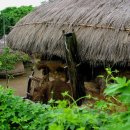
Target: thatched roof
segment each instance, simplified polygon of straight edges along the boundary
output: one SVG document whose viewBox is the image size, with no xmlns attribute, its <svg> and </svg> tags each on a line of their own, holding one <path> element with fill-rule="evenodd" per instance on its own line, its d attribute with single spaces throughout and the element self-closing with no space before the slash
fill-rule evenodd
<svg viewBox="0 0 130 130">
<path fill-rule="evenodd" d="M 56 55 L 64 58 L 64 43 L 62 31 L 63 29 L 67 32 L 71 32 L 73 28 L 77 37 L 79 56 L 80 54 L 81 61 L 89 61 L 92 63 L 96 63 L 100 61 L 104 63 L 107 62 L 111 62 L 113 63 L 130 61 L 130 0 L 54 0 L 56 1 L 44 4 L 39 7 L 34 11 L 19 21 L 14 28 L 10 33 L 8 37 L 9 44 L 12 48 L 22 50 L 26 52 L 39 52 L 43 54 Z"/>
</svg>

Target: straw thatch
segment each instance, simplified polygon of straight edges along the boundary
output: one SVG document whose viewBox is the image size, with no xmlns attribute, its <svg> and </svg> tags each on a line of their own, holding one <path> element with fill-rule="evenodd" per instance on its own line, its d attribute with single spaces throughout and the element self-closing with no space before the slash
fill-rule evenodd
<svg viewBox="0 0 130 130">
<path fill-rule="evenodd" d="M 77 37 L 79 56 L 80 54 L 81 61 L 89 61 L 92 63 L 102 62 L 103 63 L 109 62 L 116 63 L 120 62 L 125 63 L 126 61 L 130 61 L 130 0 L 55 0 L 54 2 L 50 2 L 42 5 L 36 9 L 36 10 L 29 14 L 17 23 L 13 30 L 11 32 L 8 37 L 9 44 L 12 48 L 22 50 L 26 52 L 39 52 L 43 54 L 56 55 L 64 58 L 64 43 L 62 31 L 63 29 L 67 32 L 71 32 L 73 28 Z"/>
</svg>

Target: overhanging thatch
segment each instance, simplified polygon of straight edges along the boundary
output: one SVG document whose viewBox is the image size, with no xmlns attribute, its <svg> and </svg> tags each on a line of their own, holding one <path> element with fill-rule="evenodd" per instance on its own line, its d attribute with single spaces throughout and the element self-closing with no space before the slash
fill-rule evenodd
<svg viewBox="0 0 130 130">
<path fill-rule="evenodd" d="M 56 0 L 53 2 L 42 5 L 33 12 L 29 14 L 17 23 L 13 30 L 11 32 L 8 37 L 9 44 L 12 48 L 22 50 L 26 52 L 39 52 L 43 54 L 56 55 L 64 58 L 64 42 L 62 32 L 63 29 L 67 32 L 71 32 L 73 28 L 77 37 L 78 45 L 78 49 L 81 61 L 89 61 L 92 63 L 96 63 L 100 61 L 104 63 L 107 62 L 117 63 L 120 62 L 124 63 L 130 60 L 130 0 Z"/>
</svg>

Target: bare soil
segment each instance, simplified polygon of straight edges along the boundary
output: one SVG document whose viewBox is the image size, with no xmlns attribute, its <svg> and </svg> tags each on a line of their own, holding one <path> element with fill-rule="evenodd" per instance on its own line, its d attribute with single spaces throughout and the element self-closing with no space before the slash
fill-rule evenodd
<svg viewBox="0 0 130 130">
<path fill-rule="evenodd" d="M 25 74 L 24 74 L 20 76 L 14 77 L 14 78 L 9 80 L 9 88 L 13 88 L 15 92 L 14 94 L 18 96 L 22 96 L 22 97 L 26 96 L 27 87 L 28 79 L 29 75 L 31 75 L 31 70 L 32 69 L 29 68 L 25 69 Z M 0 79 L 0 85 L 2 85 L 6 87 L 6 79 Z M 41 71 L 35 70 L 35 76 L 41 77 Z"/>
</svg>

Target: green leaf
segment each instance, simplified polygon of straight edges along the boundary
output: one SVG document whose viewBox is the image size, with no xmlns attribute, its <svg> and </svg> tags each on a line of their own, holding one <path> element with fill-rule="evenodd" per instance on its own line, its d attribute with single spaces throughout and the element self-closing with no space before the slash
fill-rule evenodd
<svg viewBox="0 0 130 130">
<path fill-rule="evenodd" d="M 128 83 L 126 77 L 120 78 L 121 77 L 116 77 L 115 79 L 114 77 L 115 83 L 107 84 L 107 87 L 104 92 L 106 95 L 111 95 L 109 96 L 115 95 L 121 92 L 122 90 L 122 88 L 124 88 L 129 85 L 127 84 L 130 83 L 129 81 Z"/>
<path fill-rule="evenodd" d="M 105 77 L 103 75 L 99 75 L 96 77 L 103 78 Z"/>
<path fill-rule="evenodd" d="M 61 125 L 57 125 L 55 122 L 53 125 L 52 123 L 49 127 L 49 130 L 64 130 L 64 127 Z"/>
<path fill-rule="evenodd" d="M 0 60 L 0 65 L 1 67 L 2 63 Z"/>
<path fill-rule="evenodd" d="M 116 90 L 120 90 L 118 89 L 122 87 L 122 84 L 120 87 L 119 84 L 110 84 L 112 85 L 108 85 L 106 89 L 104 91 L 105 95 L 109 95 L 112 96 L 117 94 L 118 93 L 120 92 Z"/>
<path fill-rule="evenodd" d="M 119 96 L 121 101 L 126 104 L 130 104 L 130 86 L 126 86 L 128 87 L 123 88 L 121 92 L 120 96 Z"/>
<path fill-rule="evenodd" d="M 122 77 L 116 77 L 115 80 L 117 83 L 123 85 L 121 86 L 125 86 L 126 85 L 126 81 L 127 81 L 126 77 L 120 78 Z"/>
<path fill-rule="evenodd" d="M 85 127 L 79 127 L 81 128 L 77 128 L 76 130 L 85 130 Z"/>
</svg>

